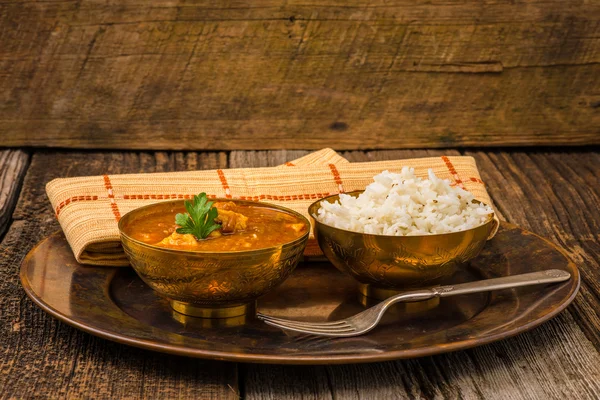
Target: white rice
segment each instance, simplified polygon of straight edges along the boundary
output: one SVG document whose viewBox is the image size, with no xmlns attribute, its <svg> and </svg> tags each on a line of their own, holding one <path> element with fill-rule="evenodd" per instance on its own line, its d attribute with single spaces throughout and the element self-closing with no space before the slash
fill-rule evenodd
<svg viewBox="0 0 600 400">
<path fill-rule="evenodd" d="M 493 212 L 490 206 L 473 202 L 474 198 L 470 192 L 450 185 L 450 181 L 437 178 L 431 169 L 428 172 L 429 179 L 416 178 L 413 168 L 404 167 L 399 174 L 385 171 L 374 177 L 374 182 L 367 186 L 364 192 L 357 197 L 340 193 L 340 200 L 332 203 L 323 200 L 315 218 L 324 224 L 343 229 L 363 233 L 396 236 L 408 236 L 449 233 L 470 229 L 484 224 Z"/>
</svg>

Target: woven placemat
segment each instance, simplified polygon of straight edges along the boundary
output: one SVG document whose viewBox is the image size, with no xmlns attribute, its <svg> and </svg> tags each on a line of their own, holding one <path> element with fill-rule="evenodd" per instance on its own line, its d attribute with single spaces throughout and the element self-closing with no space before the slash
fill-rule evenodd
<svg viewBox="0 0 600 400">
<path fill-rule="evenodd" d="M 47 184 L 46 189 L 53 208 L 69 243 L 78 261 L 84 264 L 114 266 L 126 266 L 128 262 L 121 247 L 117 222 L 125 213 L 145 205 L 166 200 L 189 198 L 203 191 L 213 197 L 262 201 L 284 206 L 299 212 L 308 217 L 307 208 L 313 202 L 328 195 L 364 189 L 383 170 L 398 171 L 404 166 L 414 167 L 417 176 L 427 177 L 427 170 L 432 169 L 435 174 L 473 193 L 476 199 L 491 205 L 491 200 L 481 179 L 473 157 L 451 156 L 359 163 L 349 163 L 331 149 L 325 149 L 277 167 L 228 169 L 164 173 L 112 175 L 55 179 Z M 311 233 L 305 252 L 308 257 L 322 255 Z"/>
</svg>

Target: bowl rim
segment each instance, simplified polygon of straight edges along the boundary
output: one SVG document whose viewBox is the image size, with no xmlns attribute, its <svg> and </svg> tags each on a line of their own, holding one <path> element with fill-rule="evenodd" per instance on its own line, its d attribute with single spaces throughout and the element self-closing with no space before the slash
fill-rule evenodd
<svg viewBox="0 0 600 400">
<path fill-rule="evenodd" d="M 150 204 L 137 208 L 126 213 L 121 217 L 118 223 L 118 227 L 122 244 L 124 244 L 123 238 L 140 246 L 156 251 L 181 255 L 191 255 L 204 256 L 208 255 L 215 256 L 222 256 L 233 255 L 237 256 L 250 255 L 259 255 L 263 253 L 271 253 L 279 249 L 295 246 L 302 242 L 307 240 L 311 230 L 311 223 L 305 216 L 295 211 L 285 207 L 266 202 L 228 198 L 211 197 L 209 200 L 215 202 L 221 201 L 225 202 L 229 201 L 272 209 L 294 215 L 302 220 L 308 228 L 303 235 L 291 241 L 269 247 L 249 250 L 227 251 L 198 251 L 167 248 L 162 247 L 143 242 L 133 238 L 124 231 L 123 226 L 127 218 L 133 218 L 133 215 L 147 209 L 160 206 L 161 205 L 181 203 L 183 205 L 184 201 L 190 199 L 180 199 L 158 202 Z"/>
<path fill-rule="evenodd" d="M 310 204 L 308 208 L 308 214 L 313 219 L 315 226 L 320 225 L 337 231 L 342 232 L 376 238 L 417 238 L 440 237 L 459 234 L 486 227 L 495 222 L 494 218 L 495 212 L 488 214 L 488 219 L 482 224 L 475 227 L 460 231 L 443 233 L 420 235 L 383 235 L 368 233 L 358 232 L 332 226 L 319 221 L 313 214 L 313 209 L 316 212 L 320 202 L 335 197 L 339 197 L 340 194 L 353 195 L 357 195 L 364 192 L 364 190 L 356 190 L 348 192 L 335 194 L 324 197 Z M 488 205 L 476 199 L 473 200 L 481 204 Z"/>
</svg>

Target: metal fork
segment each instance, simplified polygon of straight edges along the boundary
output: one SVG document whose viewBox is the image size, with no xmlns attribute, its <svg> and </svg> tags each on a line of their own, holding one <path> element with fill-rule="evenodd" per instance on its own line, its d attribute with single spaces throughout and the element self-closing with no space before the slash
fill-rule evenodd
<svg viewBox="0 0 600 400">
<path fill-rule="evenodd" d="M 566 281 L 572 277 L 569 272 L 556 269 L 529 273 L 452 285 L 441 286 L 402 293 L 391 297 L 372 307 L 360 313 L 348 318 L 336 321 L 326 322 L 309 322 L 288 320 L 257 313 L 257 317 L 272 326 L 287 330 L 309 334 L 333 337 L 348 337 L 360 335 L 370 331 L 378 324 L 386 310 L 395 303 L 411 301 L 420 301 L 438 297 L 447 297 L 457 295 L 482 292 Z"/>
</svg>

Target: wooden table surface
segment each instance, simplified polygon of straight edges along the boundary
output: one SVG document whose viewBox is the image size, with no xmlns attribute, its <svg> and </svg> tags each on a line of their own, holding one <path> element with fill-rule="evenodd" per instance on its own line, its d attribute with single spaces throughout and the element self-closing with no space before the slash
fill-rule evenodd
<svg viewBox="0 0 600 400">
<path fill-rule="evenodd" d="M 444 154 L 467 154 L 475 158 L 497 208 L 503 218 L 545 237 L 564 247 L 582 273 L 581 290 L 571 306 L 554 319 L 531 331 L 500 342 L 464 351 L 418 359 L 359 365 L 322 366 L 287 366 L 241 364 L 192 359 L 156 353 L 115 343 L 86 334 L 57 321 L 36 307 L 25 295 L 18 278 L 20 264 L 27 252 L 39 241 L 60 228 L 46 197 L 44 186 L 53 177 L 273 165 L 304 155 L 305 151 L 211 152 L 84 152 L 45 150 L 1 150 L 0 158 L 0 398 L 141 398 L 356 399 L 410 398 L 561 399 L 594 399 L 600 396 L 600 164 L 599 148 L 579 148 L 566 151 L 554 149 L 491 151 L 419 150 L 357 152 L 341 153 L 351 161 L 380 160 Z"/>
</svg>

